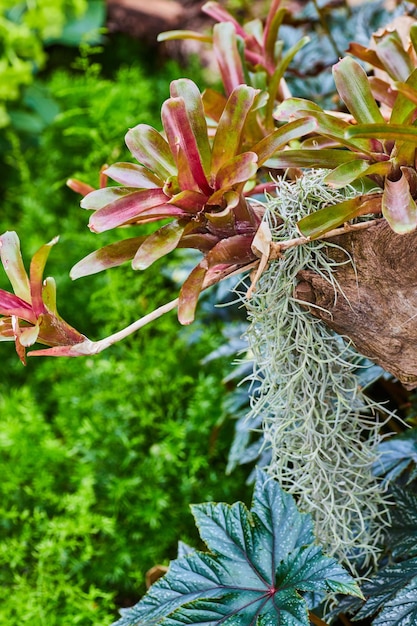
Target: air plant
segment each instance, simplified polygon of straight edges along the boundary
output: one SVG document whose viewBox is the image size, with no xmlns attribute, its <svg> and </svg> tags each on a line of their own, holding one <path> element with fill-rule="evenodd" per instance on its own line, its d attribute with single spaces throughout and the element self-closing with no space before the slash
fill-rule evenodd
<svg viewBox="0 0 417 626">
<path fill-rule="evenodd" d="M 387 410 L 375 404 L 363 393 L 358 372 L 361 357 L 352 347 L 311 314 L 293 295 L 299 271 L 306 268 L 319 273 L 333 285 L 336 297 L 342 297 L 337 281 L 337 263 L 326 256 L 329 242 L 315 241 L 291 249 L 270 264 L 261 277 L 251 300 L 242 294 L 250 323 L 246 335 L 254 370 L 250 378 L 256 386 L 251 398 L 251 407 L 247 419 L 247 426 L 262 424 L 264 448 L 271 455 L 266 470 L 276 478 L 284 489 L 296 496 L 300 509 L 313 515 L 319 540 L 329 553 L 335 555 L 358 574 L 375 564 L 379 551 L 383 532 L 390 520 L 384 486 L 372 473 L 373 465 L 378 457 L 381 424 L 377 416 Z M 312 171 L 295 182 L 280 181 L 277 196 L 269 198 L 265 218 L 269 223 L 273 241 L 278 243 L 296 237 L 298 220 L 323 207 L 357 197 L 357 192 L 352 186 L 339 191 L 331 190 L 323 181 L 324 173 Z M 346 254 L 346 263 L 352 262 Z"/>
</svg>

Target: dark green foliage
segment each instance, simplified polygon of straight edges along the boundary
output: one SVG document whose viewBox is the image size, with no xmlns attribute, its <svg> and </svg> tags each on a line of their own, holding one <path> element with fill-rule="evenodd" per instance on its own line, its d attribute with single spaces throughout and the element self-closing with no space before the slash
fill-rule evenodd
<svg viewBox="0 0 417 626">
<path fill-rule="evenodd" d="M 335 592 L 360 596 L 359 588 L 349 574 L 333 559 L 323 556 L 321 549 L 315 545 L 311 516 L 298 512 L 293 498 L 282 490 L 276 481 L 270 479 L 267 474 L 258 471 L 251 511 L 240 501 L 233 505 L 209 503 L 193 506 L 193 512 L 201 537 L 210 552 L 193 551 L 171 563 L 168 573 L 152 587 L 146 596 L 133 608 L 125 611 L 116 626 L 145 626 L 193 624 L 230 624 L 266 626 L 308 626 L 310 622 L 303 593 L 310 592 L 326 593 Z"/>
<path fill-rule="evenodd" d="M 410 491 L 397 488 L 392 488 L 396 504 L 392 516 L 392 524 L 389 533 L 389 544 L 394 558 L 408 558 L 417 556 L 417 495 Z"/>
<path fill-rule="evenodd" d="M 380 568 L 370 581 L 366 582 L 360 587 L 367 601 L 359 608 L 357 599 L 346 598 L 342 600 L 334 611 L 333 615 L 343 611 L 347 613 L 354 613 L 353 621 L 367 619 L 372 626 L 409 626 L 416 623 L 417 617 L 417 549 L 416 544 L 417 506 L 417 495 L 411 491 L 405 491 L 393 486 L 392 491 L 395 502 L 392 517 L 392 526 L 389 531 L 386 542 L 386 549 L 390 554 L 388 563 L 386 558 L 382 560 Z"/>
<path fill-rule="evenodd" d="M 386 482 L 394 481 L 402 477 L 408 482 L 413 481 L 417 476 L 417 428 L 412 428 L 399 435 L 394 436 L 381 444 L 379 448 L 381 455 L 374 469 L 374 473 L 379 476 L 383 476 Z"/>
</svg>

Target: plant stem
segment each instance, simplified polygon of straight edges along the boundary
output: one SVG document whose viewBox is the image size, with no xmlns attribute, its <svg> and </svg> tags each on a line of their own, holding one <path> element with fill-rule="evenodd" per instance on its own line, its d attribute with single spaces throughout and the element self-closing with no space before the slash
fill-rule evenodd
<svg viewBox="0 0 417 626">
<path fill-rule="evenodd" d="M 290 248 L 305 244 L 311 242 L 311 238 L 302 236 L 277 243 L 271 241 L 270 260 L 278 259 L 281 256 L 282 252 Z M 322 235 L 317 239 L 328 239 L 354 231 L 365 230 L 381 220 L 378 219 L 356 224 L 347 224 L 343 227 L 331 230 Z"/>
<path fill-rule="evenodd" d="M 179 298 L 177 298 L 163 305 L 121 330 L 101 340 L 94 342 L 95 349 L 94 352 L 96 353 L 100 352 L 108 347 L 132 334 L 149 323 L 157 319 L 166 313 L 176 308 L 178 304 Z"/>
<path fill-rule="evenodd" d="M 327 622 L 324 621 L 320 618 L 310 611 L 309 612 L 309 618 L 310 622 L 316 626 L 328 626 Z"/>
</svg>

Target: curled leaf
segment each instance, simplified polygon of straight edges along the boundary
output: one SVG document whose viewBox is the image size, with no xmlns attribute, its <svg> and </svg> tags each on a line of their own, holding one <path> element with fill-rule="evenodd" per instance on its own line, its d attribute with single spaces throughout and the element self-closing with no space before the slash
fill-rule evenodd
<svg viewBox="0 0 417 626">
<path fill-rule="evenodd" d="M 417 207 L 415 202 L 411 195 L 408 180 L 402 171 L 400 179 L 394 182 L 386 178 L 382 201 L 382 213 L 392 229 L 399 234 L 405 234 L 414 231 L 417 226 Z"/>
</svg>

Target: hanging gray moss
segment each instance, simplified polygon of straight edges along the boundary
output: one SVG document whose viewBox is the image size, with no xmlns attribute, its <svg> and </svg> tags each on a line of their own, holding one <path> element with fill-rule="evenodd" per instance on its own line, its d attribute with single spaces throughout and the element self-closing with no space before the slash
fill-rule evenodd
<svg viewBox="0 0 417 626">
<path fill-rule="evenodd" d="M 372 466 L 377 457 L 377 447 L 381 439 L 378 415 L 382 407 L 374 405 L 361 390 L 358 377 L 358 368 L 361 358 L 351 346 L 308 312 L 293 296 L 298 273 L 302 269 L 310 269 L 319 273 L 334 285 L 335 297 L 345 297 L 338 291 L 336 264 L 326 257 L 325 248 L 332 244 L 327 241 L 315 241 L 289 249 L 262 274 L 251 299 L 245 301 L 250 324 L 247 333 L 250 351 L 254 359 L 253 379 L 259 385 L 251 400 L 251 410 L 247 420 L 262 418 L 264 446 L 270 448 L 271 458 L 268 470 L 286 490 L 296 496 L 301 509 L 313 515 L 318 541 L 325 546 L 328 553 L 337 556 L 355 571 L 372 565 L 377 556 L 382 534 L 389 520 L 387 500 L 380 483 L 372 474 Z M 278 196 L 268 200 L 266 215 L 274 241 L 283 241 L 297 237 L 296 223 L 302 217 L 323 206 L 336 203 L 358 193 L 352 188 L 336 191 L 323 184 L 323 173 L 312 172 L 294 182 L 279 181 Z M 346 254 L 346 263 L 352 262 Z"/>
</svg>

